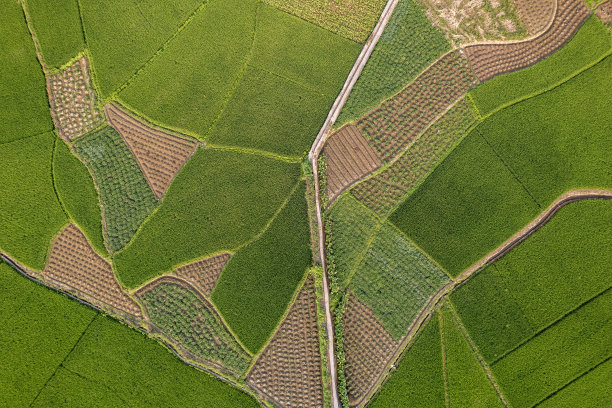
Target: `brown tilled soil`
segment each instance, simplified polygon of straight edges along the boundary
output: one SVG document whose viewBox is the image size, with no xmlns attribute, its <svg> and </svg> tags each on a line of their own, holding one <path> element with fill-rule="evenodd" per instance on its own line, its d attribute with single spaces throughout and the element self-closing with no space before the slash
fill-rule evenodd
<svg viewBox="0 0 612 408">
<path fill-rule="evenodd" d="M 514 0 L 517 11 L 522 20 L 528 28 L 529 34 L 534 35 L 545 29 L 554 17 L 555 3 L 556 0 Z"/>
<path fill-rule="evenodd" d="M 447 54 L 437 61 L 403 90 L 360 119 L 357 125 L 384 162 L 393 158 L 405 148 L 438 117 L 468 91 L 478 81 L 461 52 L 457 50 Z"/>
<path fill-rule="evenodd" d="M 343 316 L 344 341 L 344 350 L 346 361 L 345 371 L 348 396 L 351 405 L 359 404 L 361 400 L 371 388 L 385 369 L 387 362 L 392 356 L 398 345 L 367 306 L 360 302 L 353 294 L 349 292 L 347 301 Z"/>
<path fill-rule="evenodd" d="M 464 48 L 467 57 L 479 80 L 485 81 L 498 75 L 524 68 L 534 64 L 556 51 L 571 39 L 580 26 L 590 16 L 590 11 L 583 0 L 558 0 L 558 10 L 551 27 L 544 33 L 533 40 L 508 44 L 488 44 L 468 46 Z"/>
<path fill-rule="evenodd" d="M 323 151 L 326 158 L 327 170 L 327 182 L 328 194 L 330 203 L 343 191 L 348 187 L 368 174 L 380 167 L 381 163 L 375 151 L 370 147 L 357 128 L 354 125 L 350 124 L 343 127 L 332 135 L 327 141 Z"/>
<path fill-rule="evenodd" d="M 158 198 L 162 198 L 173 179 L 197 148 L 197 143 L 151 127 L 131 116 L 115 105 L 110 103 L 104 108 L 109 122 L 121 135 L 135 157 L 152 190 Z"/>
<path fill-rule="evenodd" d="M 257 361 L 247 377 L 247 383 L 268 398 L 281 407 L 323 407 L 322 369 L 320 356 L 314 279 L 311 275 L 306 280 L 288 314 L 275 335 Z"/>
<path fill-rule="evenodd" d="M 64 70 L 47 78 L 47 85 L 53 119 L 60 136 L 68 141 L 78 137 L 97 127 L 104 121 L 104 116 L 97 106 L 95 94 L 88 73 L 88 62 L 86 57 L 83 57 Z"/>
<path fill-rule="evenodd" d="M 141 318 L 141 311 L 139 307 L 130 297 L 125 294 L 115 278 L 110 264 L 95 252 L 82 232 L 75 225 L 70 224 L 54 239 L 48 261 L 43 271 L 45 282 L 81 296 L 91 303 L 116 313 L 132 315 L 137 318 Z"/>
<path fill-rule="evenodd" d="M 175 270 L 175 273 L 177 277 L 187 280 L 197 288 L 203 295 L 208 297 L 212 292 L 223 269 L 229 260 L 231 256 L 229 253 L 221 253 L 180 267 Z"/>
<path fill-rule="evenodd" d="M 596 16 L 601 19 L 604 23 L 608 25 L 612 24 L 612 1 L 605 1 L 604 3 L 600 4 L 597 8 L 595 12 Z"/>
</svg>

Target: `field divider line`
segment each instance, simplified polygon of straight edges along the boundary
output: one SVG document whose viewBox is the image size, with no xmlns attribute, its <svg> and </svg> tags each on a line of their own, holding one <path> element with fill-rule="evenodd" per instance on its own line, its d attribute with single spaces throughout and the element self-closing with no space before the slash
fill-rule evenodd
<svg viewBox="0 0 612 408">
<path fill-rule="evenodd" d="M 308 269 L 306 269 L 301 279 L 293 293 L 282 315 L 266 341 L 255 354 L 251 354 L 252 358 L 251 363 L 246 372 L 245 376 L 247 378 L 257 363 L 262 354 L 265 352 L 284 322 L 292 308 L 308 278 L 312 275 L 314 280 L 316 278 L 312 272 Z M 271 399 L 271 396 L 266 395 L 264 391 L 257 390 L 257 392 L 262 394 Z M 248 386 L 254 389 L 257 389 L 253 386 Z"/>
<path fill-rule="evenodd" d="M 60 367 L 63 367 L 63 364 L 77 346 L 91 325 L 96 319 L 100 314 L 95 313 L 91 320 L 85 328 L 81 333 L 79 337 L 72 347 L 64 357 L 61 362 L 57 365 L 54 371 L 51 375 L 46 381 L 35 397 L 28 406 L 31 407 L 39 397 L 42 392 L 57 373 Z"/>
<path fill-rule="evenodd" d="M 410 244 L 417 250 L 421 253 L 430 261 L 443 272 L 448 277 L 448 281 L 452 281 L 453 279 L 452 275 L 446 271 L 446 269 L 441 266 L 431 255 L 422 248 L 415 242 L 403 231 L 397 227 L 393 222 L 387 221 L 390 226 L 397 232 Z M 427 283 L 431 288 L 435 290 L 436 288 Z"/>
<path fill-rule="evenodd" d="M 57 188 L 55 177 L 55 158 L 56 152 L 57 142 L 60 137 L 54 131 L 53 149 L 52 147 L 50 166 L 50 174 L 52 187 L 56 198 L 64 214 L 68 220 L 72 220 L 72 218 L 69 214 L 64 203 L 61 198 Z"/>
<path fill-rule="evenodd" d="M 519 231 L 456 277 L 454 281 L 456 288 L 463 285 L 475 274 L 487 266 L 492 264 L 529 237 L 548 222 L 564 206 L 574 202 L 585 200 L 595 200 L 599 199 L 608 200 L 612 200 L 612 190 L 590 190 L 571 190 L 562 195 L 550 205 L 533 220 Z"/>
<path fill-rule="evenodd" d="M 363 263 L 368 252 L 372 246 L 374 242 L 380 233 L 384 223 L 384 221 L 380 221 L 377 225 L 372 233 L 368 239 L 364 248 L 359 255 L 355 260 L 345 280 L 343 291 L 348 288 L 354 276 L 359 268 Z"/>
<path fill-rule="evenodd" d="M 249 240 L 245 242 L 237 247 L 228 252 L 236 253 L 240 250 L 250 245 L 258 240 L 265 234 L 272 224 L 287 205 L 290 200 L 296 192 L 299 186 L 303 181 L 300 177 L 292 188 L 287 196 L 261 230 Z"/>
<path fill-rule="evenodd" d="M 20 312 L 23 307 L 27 304 L 31 297 L 33 290 L 30 290 L 27 294 L 21 293 L 20 295 L 21 301 L 18 307 L 13 310 L 7 317 L 1 320 L 0 321 L 0 327 L 6 327 L 6 326 L 12 319 L 16 314 Z M 0 264 L 2 264 L 2 262 L 0 257 Z"/>
<path fill-rule="evenodd" d="M 323 96 L 333 97 L 333 95 L 322 92 L 316 88 L 309 85 L 275 72 L 252 63 L 247 63 L 250 67 L 269 74 L 284 80 L 293 84 L 303 89 L 317 94 Z"/>
<path fill-rule="evenodd" d="M 436 309 L 436 312 L 439 323 L 439 331 L 441 339 L 442 365 L 444 383 L 445 397 L 445 402 L 446 408 L 450 408 L 449 384 L 448 380 L 447 365 L 446 347 L 444 325 L 444 320 L 442 314 L 439 309 Z"/>
<path fill-rule="evenodd" d="M 526 185 L 522 182 L 518 176 L 515 171 L 504 159 L 493 146 L 486 137 L 482 134 L 478 128 L 474 129 L 474 130 L 481 138 L 490 149 L 498 160 L 499 160 L 504 167 L 511 175 L 514 179 L 521 187 L 524 191 L 530 198 L 533 203 L 537 206 L 540 211 L 542 211 L 542 207 L 533 194 L 529 190 Z"/>
<path fill-rule="evenodd" d="M 602 296 L 612 288 L 611 286 L 593 296 L 567 312 L 536 332 L 530 337 L 522 341 L 514 347 L 512 349 L 508 350 L 489 364 L 492 368 L 495 365 L 506 357 L 514 352 L 524 345 L 535 339 L 542 334 L 548 330 L 552 328 L 563 321 L 567 317 L 568 317 L 593 301 Z"/>
<path fill-rule="evenodd" d="M 117 99 L 119 94 L 137 78 L 139 74 L 145 70 L 158 56 L 162 54 L 179 35 L 208 4 L 210 0 L 204 0 L 188 17 L 166 41 L 154 52 L 152 56 L 139 67 L 125 82 L 107 96 L 104 100 L 106 102 L 113 99 Z M 101 94 L 99 99 L 102 99 Z"/>
<path fill-rule="evenodd" d="M 608 51 L 603 54 L 597 59 L 586 65 L 557 82 L 545 88 L 540 89 L 532 93 L 523 96 L 501 105 L 485 115 L 482 119 L 484 120 L 501 111 L 507 108 L 519 103 L 547 93 L 563 85 L 583 73 L 601 63 L 607 58 L 612 55 L 612 46 Z M 528 67 L 524 69 L 530 68 Z"/>
<path fill-rule="evenodd" d="M 63 365 L 62 364 L 61 368 L 82 379 L 90 383 L 98 385 L 102 385 L 105 389 L 109 391 L 119 399 L 124 405 L 124 406 L 133 407 L 129 402 L 123 399 L 119 392 L 113 389 L 109 386 L 103 382 L 98 380 L 94 380 Z"/>
<path fill-rule="evenodd" d="M 55 132 L 55 128 L 49 128 L 51 129 L 47 130 L 34 134 L 27 136 L 22 137 L 12 140 L 5 142 L 0 143 L 0 146 L 3 146 L 22 141 L 39 136 L 41 136 L 47 133 Z"/>
<path fill-rule="evenodd" d="M 457 139 L 458 140 L 451 144 L 447 151 L 435 162 L 431 169 L 427 172 L 405 192 L 389 210 L 384 214 L 384 219 L 388 219 L 392 213 L 396 211 L 407 199 L 419 189 L 437 168 L 441 164 L 450 156 L 453 152 L 465 139 L 481 122 L 478 121 L 478 118 L 474 118 L 474 122 L 469 126 L 464 135 Z M 406 153 L 405 151 L 402 155 Z"/>
<path fill-rule="evenodd" d="M 298 156 L 286 156 L 264 150 L 243 147 L 237 146 L 232 146 L 215 144 L 211 144 L 207 142 L 204 144 L 207 148 L 225 151 L 230 151 L 253 155 L 260 156 L 267 158 L 281 161 L 294 164 L 301 162 L 302 158 Z"/>
<path fill-rule="evenodd" d="M 259 14 L 262 2 L 258 0 L 255 12 L 253 31 L 248 51 L 244 57 L 241 68 L 233 82 L 232 86 L 228 91 L 225 96 L 218 113 L 217 114 L 210 125 L 206 133 L 203 137 L 206 140 L 216 127 L 216 126 L 223 115 L 231 99 L 238 88 L 247 69 L 253 53 L 258 26 Z"/>
<path fill-rule="evenodd" d="M 453 319 L 476 358 L 488 377 L 489 381 L 495 390 L 500 401 L 501 401 L 505 408 L 509 408 L 510 405 L 495 377 L 490 367 L 487 363 L 469 334 L 465 328 L 452 303 L 449 298 L 448 302 L 448 306 L 452 313 Z"/>
<path fill-rule="evenodd" d="M 24 19 L 32 40 L 36 51 L 36 55 L 39 63 L 41 66 L 45 79 L 49 71 L 49 70 L 44 61 L 42 54 L 42 49 L 40 43 L 36 34 L 28 11 L 24 0 L 17 0 L 21 6 Z"/>
<path fill-rule="evenodd" d="M 612 356 L 609 356 L 603 360 L 587 370 L 577 376 L 564 385 L 547 396 L 532 406 L 531 408 L 534 408 L 539 406 L 546 401 L 553 397 L 560 392 L 585 376 L 589 374 L 593 371 L 597 369 L 602 365 L 608 362 L 612 357 Z"/>
</svg>

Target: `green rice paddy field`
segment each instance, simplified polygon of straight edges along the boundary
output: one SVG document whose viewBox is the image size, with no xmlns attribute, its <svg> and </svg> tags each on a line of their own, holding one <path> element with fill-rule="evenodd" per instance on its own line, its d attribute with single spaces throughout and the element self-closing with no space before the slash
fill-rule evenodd
<svg viewBox="0 0 612 408">
<path fill-rule="evenodd" d="M 110 263 L 121 295 L 131 297 L 139 287 L 184 265 L 225 251 L 231 256 L 206 300 L 180 286 L 163 288 L 143 299 L 156 311 L 142 320 L 139 330 L 28 279 L 0 259 L 0 407 L 134 406 L 241 407 L 261 406 L 247 375 L 289 308 L 296 290 L 313 264 L 312 198 L 302 163 L 386 2 L 382 0 L 164 0 L 0 0 L 0 251 L 35 274 L 44 270 L 54 238 L 69 222 L 79 226 L 96 252 Z M 455 138 L 446 155 L 433 156 L 421 183 L 382 217 L 346 191 L 324 215 L 333 309 L 348 290 L 366 306 L 395 343 L 402 341 L 421 308 L 450 281 L 534 219 L 559 196 L 571 189 L 612 189 L 610 157 L 612 150 L 612 65 L 610 28 L 592 15 L 563 49 L 529 68 L 494 78 L 463 96 L 479 123 Z M 441 300 L 368 406 L 469 407 L 564 407 L 609 406 L 611 327 L 612 201 L 589 201 L 570 204 L 527 240 Z M 104 123 L 73 140 L 62 140 L 60 129 L 68 109 L 51 111 L 47 80 L 85 56 L 91 82 L 79 85 L 93 93 L 98 111 L 113 101 L 157 130 L 165 129 L 197 139 L 197 149 L 173 177 L 165 195 L 158 200 L 137 156 L 120 131 Z M 400 0 L 335 125 L 353 121 L 405 87 L 452 47 L 443 32 L 432 24 L 419 1 Z M 233 385 L 188 365 L 144 332 L 152 315 L 173 343 L 240 384 Z M 319 343 L 314 362 L 327 353 Z"/>
<path fill-rule="evenodd" d="M 26 279 L 6 264 L 0 264 L 0 320 L 4 329 L 0 332 L 0 344 L 5 355 L 0 366 L 0 406 L 34 406 L 38 407 L 95 405 L 100 407 L 139 406 L 258 407 L 255 399 L 206 373 L 190 367 L 174 356 L 160 344 L 141 333 L 65 296 Z"/>
<path fill-rule="evenodd" d="M 513 407 L 553 406 L 601 406 L 593 395 L 609 371 L 609 360 L 612 353 L 611 323 L 612 281 L 609 272 L 612 254 L 609 249 L 612 242 L 612 202 L 599 200 L 573 203 L 561 209 L 551 221 L 506 255 L 453 292 L 439 311 L 440 325 L 435 314 L 397 364 L 397 368 L 372 402 L 370 406 L 440 406 L 439 401 L 444 398 L 444 385 L 433 386 L 446 378 L 448 399 L 457 406 L 483 407 L 502 406 L 492 380 Z M 445 360 L 444 364 L 436 347 L 440 347 L 440 332 Z M 418 388 L 412 384 L 427 382 L 432 386 Z M 483 366 L 491 370 L 491 377 L 486 375 Z M 604 391 L 600 398 L 609 399 Z"/>
</svg>

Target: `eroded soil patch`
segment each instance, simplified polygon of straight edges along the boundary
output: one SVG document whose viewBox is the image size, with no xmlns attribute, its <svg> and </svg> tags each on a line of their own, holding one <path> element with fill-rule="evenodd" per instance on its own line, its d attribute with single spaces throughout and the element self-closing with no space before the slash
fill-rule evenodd
<svg viewBox="0 0 612 408">
<path fill-rule="evenodd" d="M 57 129 L 61 137 L 68 141 L 76 138 L 99 126 L 105 119 L 97 104 L 96 97 L 88 73 L 88 62 L 86 57 L 82 57 L 64 70 L 47 78 L 47 85 L 50 101 L 52 115 Z"/>
</svg>

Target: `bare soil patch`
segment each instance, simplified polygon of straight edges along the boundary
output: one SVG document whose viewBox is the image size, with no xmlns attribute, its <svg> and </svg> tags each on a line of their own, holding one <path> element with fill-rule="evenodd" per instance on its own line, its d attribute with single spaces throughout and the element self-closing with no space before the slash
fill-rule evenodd
<svg viewBox="0 0 612 408">
<path fill-rule="evenodd" d="M 110 264 L 94 251 L 84 234 L 73 224 L 69 224 L 54 240 L 48 260 L 43 272 L 45 282 L 83 298 L 93 304 L 119 315 L 140 319 L 141 315 L 140 307 L 126 294 L 116 280 Z"/>
<path fill-rule="evenodd" d="M 606 25 L 611 25 L 612 23 L 612 1 L 606 1 L 599 5 L 595 11 L 596 16 L 602 20 Z"/>
<path fill-rule="evenodd" d="M 300 291 L 287 316 L 272 339 L 255 364 L 247 377 L 247 383 L 280 407 L 323 407 L 323 390 L 317 318 L 316 297 L 313 277 L 309 276 Z"/>
<path fill-rule="evenodd" d="M 343 317 L 344 339 L 344 351 L 346 358 L 345 372 L 348 396 L 351 405 L 358 405 L 377 381 L 386 368 L 388 362 L 395 352 L 398 345 L 384 328 L 382 324 L 374 315 L 370 309 L 356 298 L 352 293 L 348 292 L 348 297 Z"/>
<path fill-rule="evenodd" d="M 433 24 L 441 29 L 446 35 L 448 40 L 454 45 L 486 40 L 499 40 L 516 39 L 524 36 L 526 32 L 512 2 L 505 0 L 418 0 L 426 8 L 426 14 Z"/>
<path fill-rule="evenodd" d="M 88 59 L 83 57 L 59 73 L 47 77 L 47 85 L 53 119 L 56 127 L 61 137 L 68 141 L 75 139 L 100 125 L 104 121 L 104 117 L 97 105 L 96 98 L 88 73 Z"/>
<path fill-rule="evenodd" d="M 229 253 L 222 253 L 207 258 L 196 261 L 180 267 L 175 270 L 176 276 L 186 280 L 193 284 L 204 296 L 209 297 L 212 292 L 223 269 L 229 260 L 231 256 Z"/>
<path fill-rule="evenodd" d="M 468 46 L 464 49 L 471 66 L 480 81 L 485 81 L 499 75 L 531 66 L 559 49 L 570 40 L 581 25 L 590 16 L 590 10 L 582 0 L 558 0 L 558 6 L 557 13 L 553 22 L 549 29 L 537 38 L 528 41 L 506 44 L 488 44 Z"/>
<path fill-rule="evenodd" d="M 162 198 L 173 179 L 197 148 L 196 142 L 152 127 L 133 117 L 114 104 L 107 104 L 105 109 L 108 120 L 111 126 L 116 129 L 128 146 L 135 157 L 152 190 L 158 199 Z"/>
<path fill-rule="evenodd" d="M 358 129 L 354 125 L 350 124 L 343 127 L 331 136 L 327 141 L 323 151 L 326 158 L 326 168 L 327 186 L 330 203 L 343 191 L 348 187 L 368 174 L 380 167 L 381 163 L 376 153 L 363 137 Z"/>
</svg>

